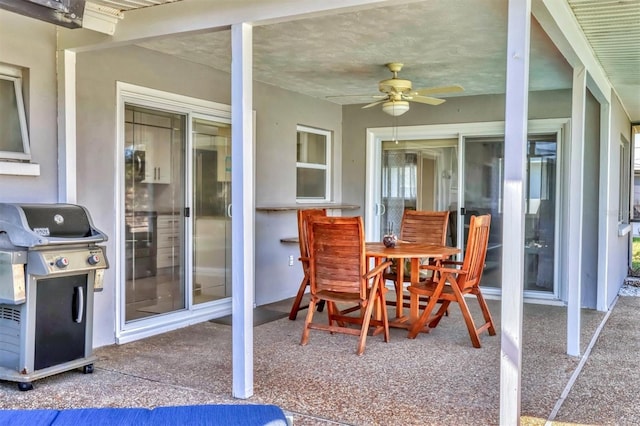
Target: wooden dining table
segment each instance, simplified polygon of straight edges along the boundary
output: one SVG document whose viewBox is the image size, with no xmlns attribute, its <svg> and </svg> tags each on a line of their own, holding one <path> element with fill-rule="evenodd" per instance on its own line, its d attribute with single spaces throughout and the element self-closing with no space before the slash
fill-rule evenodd
<svg viewBox="0 0 640 426">
<path fill-rule="evenodd" d="M 390 319 L 389 324 L 391 326 L 406 328 L 408 317 L 404 315 L 404 290 L 403 286 L 404 270 L 404 259 L 411 259 L 411 273 L 410 271 L 411 282 L 415 282 L 419 281 L 420 259 L 433 259 L 437 261 L 447 259 L 460 253 L 460 249 L 455 247 L 407 242 L 403 241 L 399 241 L 394 247 L 386 247 L 382 242 L 367 242 L 365 251 L 367 259 L 374 259 L 376 266 L 386 260 L 397 259 L 396 284 L 396 312 L 395 319 Z"/>
</svg>

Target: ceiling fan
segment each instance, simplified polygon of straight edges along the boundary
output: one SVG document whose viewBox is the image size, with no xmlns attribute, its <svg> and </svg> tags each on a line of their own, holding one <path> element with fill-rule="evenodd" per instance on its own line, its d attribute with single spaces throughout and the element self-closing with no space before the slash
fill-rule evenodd
<svg viewBox="0 0 640 426">
<path fill-rule="evenodd" d="M 417 102 L 432 105 L 438 105 L 446 101 L 444 99 L 428 96 L 432 94 L 460 92 L 464 90 L 462 86 L 456 85 L 424 88 L 413 90 L 411 80 L 398 79 L 398 74 L 401 70 L 404 64 L 395 62 L 386 64 L 386 67 L 392 72 L 393 77 L 389 79 L 381 80 L 378 85 L 379 89 L 385 95 L 374 95 L 373 98 L 380 98 L 380 100 L 367 104 L 362 108 L 369 108 L 381 104 L 384 112 L 393 116 L 398 116 L 403 114 L 409 110 L 409 102 Z"/>
</svg>

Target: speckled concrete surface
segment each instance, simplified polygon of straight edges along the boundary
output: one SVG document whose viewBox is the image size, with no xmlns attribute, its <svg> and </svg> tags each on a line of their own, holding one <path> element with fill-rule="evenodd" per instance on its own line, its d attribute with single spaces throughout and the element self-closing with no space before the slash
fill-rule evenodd
<svg viewBox="0 0 640 426">
<path fill-rule="evenodd" d="M 556 420 L 560 422 L 601 425 L 640 425 L 640 407 L 636 399 L 640 392 L 640 370 L 638 366 L 640 350 L 640 332 L 639 328 L 640 310 L 640 297 L 620 297 L 572 390 L 559 411 Z"/>
<path fill-rule="evenodd" d="M 244 401 L 231 397 L 231 326 L 207 322 L 124 345 L 99 348 L 95 352 L 98 358 L 93 375 L 85 375 L 74 370 L 34 382 L 35 390 L 20 393 L 14 383 L 0 381 L 0 408 L 49 408 L 117 406 L 153 406 L 216 403 L 269 403 L 278 405 L 293 415 L 294 425 L 493 425 L 499 423 L 500 337 L 483 334 L 481 350 L 472 347 L 458 308 L 454 306 L 438 328 L 413 340 L 406 339 L 406 330 L 392 329 L 390 343 L 384 343 L 381 336 L 369 336 L 364 356 L 355 356 L 356 341 L 355 337 L 312 331 L 308 346 L 299 346 L 305 311 L 294 322 L 284 318 L 254 328 L 254 396 Z M 554 424 L 631 424 L 630 418 L 640 419 L 640 409 L 628 401 L 640 391 L 640 375 L 632 370 L 640 343 L 640 336 L 631 318 L 640 318 L 640 298 L 629 297 L 620 299 L 585 369 L 558 415 Z M 566 355 L 566 309 L 562 307 L 526 304 L 524 312 L 524 351 L 522 375 L 522 424 L 544 424 L 580 360 Z M 586 347 L 605 314 L 585 309 L 582 315 L 583 328 L 582 347 Z M 500 324 L 500 305 L 498 301 L 488 301 L 499 332 Z M 287 312 L 289 301 L 269 306 Z M 479 315 L 475 302 L 469 301 L 474 314 Z M 627 379 L 635 382 L 626 387 Z"/>
</svg>

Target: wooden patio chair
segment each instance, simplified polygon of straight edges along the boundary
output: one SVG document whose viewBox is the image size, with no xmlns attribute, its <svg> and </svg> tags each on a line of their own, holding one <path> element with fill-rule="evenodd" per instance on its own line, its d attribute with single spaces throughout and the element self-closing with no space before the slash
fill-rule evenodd
<svg viewBox="0 0 640 426">
<path fill-rule="evenodd" d="M 408 337 L 415 338 L 419 332 L 435 328 L 452 302 L 458 302 L 473 345 L 476 349 L 481 347 L 479 335 L 483 331 L 488 330 L 489 335 L 496 335 L 495 327 L 488 307 L 479 287 L 484 267 L 488 244 L 491 216 L 489 214 L 480 216 L 471 216 L 468 238 L 463 262 L 449 261 L 443 261 L 438 265 L 426 265 L 422 267 L 434 271 L 434 278 L 424 282 L 412 283 L 408 288 L 411 299 L 411 318 L 418 318 L 410 327 Z M 485 323 L 479 327 L 476 326 L 465 299 L 465 295 L 474 295 L 479 303 Z M 430 298 L 428 305 L 419 316 L 418 299 L 421 295 Z M 435 315 L 431 317 L 431 313 L 438 302 L 442 304 Z"/>
<path fill-rule="evenodd" d="M 447 229 L 449 222 L 449 211 L 425 211 L 405 210 L 402 219 L 399 240 L 417 243 L 439 245 L 446 245 L 447 237 Z M 384 275 L 384 279 L 393 281 L 396 292 L 398 291 L 397 284 L 397 268 L 390 268 Z M 403 282 L 410 282 L 409 268 L 405 264 Z M 387 301 L 387 305 L 396 306 L 396 301 Z M 404 299 L 409 301 L 409 295 L 405 295 Z"/>
<path fill-rule="evenodd" d="M 309 284 L 309 252 L 307 227 L 309 220 L 319 217 L 326 217 L 326 209 L 301 209 L 297 211 L 298 236 L 300 252 L 299 262 L 301 262 L 303 273 L 303 277 L 289 315 L 289 320 L 296 320 L 298 311 L 304 309 L 308 308 L 308 304 L 301 307 L 302 300 Z M 324 306 L 324 300 L 318 304 L 318 311 L 322 311 Z"/>
<path fill-rule="evenodd" d="M 309 238 L 309 273 L 311 297 L 300 345 L 307 345 L 310 329 L 360 336 L 356 352 L 360 356 L 365 348 L 366 339 L 370 326 L 382 327 L 386 343 L 389 339 L 389 330 L 386 309 L 382 309 L 381 319 L 372 319 L 375 305 L 384 306 L 384 296 L 385 290 L 382 284 L 382 273 L 391 263 L 384 262 L 369 271 L 365 253 L 365 243 L 362 217 L 320 217 L 310 221 L 308 226 Z M 315 305 L 321 301 L 327 301 L 328 323 L 313 323 Z M 357 316 L 349 316 L 335 306 L 343 303 L 351 305 L 356 304 L 360 312 Z M 360 325 L 359 329 L 347 327 L 350 323 Z"/>
</svg>

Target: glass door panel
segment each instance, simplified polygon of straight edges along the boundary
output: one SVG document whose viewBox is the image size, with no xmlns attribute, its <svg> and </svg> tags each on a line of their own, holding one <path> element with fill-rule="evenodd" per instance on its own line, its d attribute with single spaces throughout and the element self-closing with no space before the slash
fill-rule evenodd
<svg viewBox="0 0 640 426">
<path fill-rule="evenodd" d="M 406 209 L 417 210 L 457 210 L 458 186 L 458 170 L 457 139 L 448 140 L 383 142 L 382 147 L 381 199 L 380 230 L 379 238 L 389 231 L 399 234 L 403 214 Z M 456 245 L 454 215 L 451 216 L 448 244 Z"/>
<path fill-rule="evenodd" d="M 488 249 L 482 281 L 482 287 L 501 287 L 502 232 L 502 195 L 504 142 L 502 138 L 498 139 L 486 139 L 466 138 L 465 142 L 464 185 L 464 198 L 462 211 L 463 235 L 463 246 L 468 238 L 469 223 L 471 215 L 491 214 L 491 226 Z"/>
<path fill-rule="evenodd" d="M 231 297 L 231 219 L 230 214 L 231 184 L 231 128 L 229 124 L 217 122 L 202 118 L 193 118 L 192 123 L 193 153 L 193 204 L 194 208 L 193 237 L 193 303 L 198 304 Z"/>
<path fill-rule="evenodd" d="M 184 218 L 183 213 L 185 184 L 184 179 L 185 126 L 186 118 L 182 115 L 126 103 L 125 108 L 124 170 L 125 218 L 125 321 L 128 322 L 184 309 L 186 305 L 184 271 Z"/>
<path fill-rule="evenodd" d="M 555 257 L 556 249 L 555 228 L 557 212 L 556 206 L 557 182 L 557 147 L 556 134 L 529 138 L 527 145 L 525 205 L 524 290 L 554 293 L 555 288 Z M 464 241 L 466 241 L 470 217 L 474 215 L 490 213 L 492 217 L 486 263 L 481 286 L 501 288 L 502 242 L 503 157 L 504 143 L 503 139 L 467 138 L 465 142 L 464 199 Z"/>
<path fill-rule="evenodd" d="M 554 292 L 555 274 L 556 231 L 555 226 L 556 222 L 557 152 L 557 144 L 555 137 L 547 138 L 529 139 L 527 149 L 527 181 L 525 204 L 525 268 L 524 286 L 525 290 L 549 292 Z"/>
</svg>

